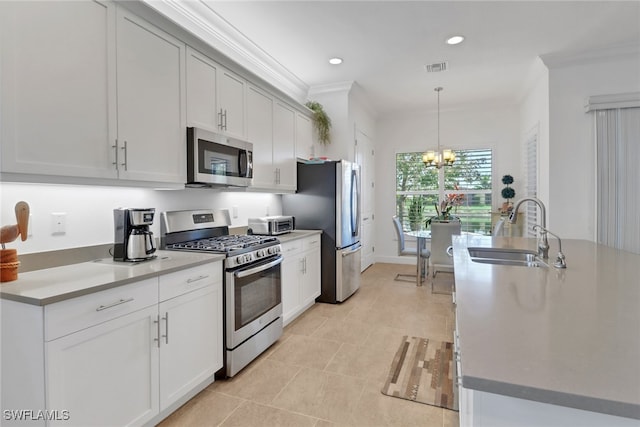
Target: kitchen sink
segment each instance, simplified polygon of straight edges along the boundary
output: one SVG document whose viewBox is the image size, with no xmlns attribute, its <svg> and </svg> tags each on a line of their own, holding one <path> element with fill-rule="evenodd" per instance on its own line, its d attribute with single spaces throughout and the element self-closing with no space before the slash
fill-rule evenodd
<svg viewBox="0 0 640 427">
<path fill-rule="evenodd" d="M 547 265 L 538 257 L 536 252 L 528 250 L 518 249 L 491 248 L 479 247 L 469 247 L 468 251 L 472 261 L 481 263 L 510 266 L 539 267 L 546 267 Z"/>
</svg>

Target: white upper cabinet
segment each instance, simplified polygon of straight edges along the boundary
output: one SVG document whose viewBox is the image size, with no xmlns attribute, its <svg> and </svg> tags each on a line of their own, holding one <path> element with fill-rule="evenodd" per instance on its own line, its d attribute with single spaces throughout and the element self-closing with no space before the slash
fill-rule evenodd
<svg viewBox="0 0 640 427">
<path fill-rule="evenodd" d="M 289 106 L 281 102 L 275 101 L 274 106 L 273 145 L 273 165 L 275 169 L 276 185 L 279 189 L 290 191 L 296 191 L 296 184 L 295 127 L 295 120 L 296 112 Z"/>
<path fill-rule="evenodd" d="M 187 52 L 187 121 L 190 126 L 202 127 L 209 130 L 215 131 L 239 138 L 245 138 L 245 114 L 246 104 L 245 97 L 246 83 L 242 78 L 227 70 L 208 57 L 193 49 L 188 47 Z"/>
<path fill-rule="evenodd" d="M 253 144 L 254 154 L 254 171 L 253 188 L 286 192 L 294 192 L 296 187 L 295 138 L 295 121 L 296 113 L 294 109 L 253 86 L 249 86 L 247 96 L 247 138 Z"/>
<path fill-rule="evenodd" d="M 305 159 L 309 159 L 315 156 L 315 152 L 313 144 L 313 130 L 311 118 L 297 112 L 296 117 L 296 156 Z"/>
<path fill-rule="evenodd" d="M 269 188 L 275 185 L 275 171 L 273 167 L 273 101 L 270 96 L 253 86 L 249 86 L 247 94 L 247 138 L 253 145 L 253 155 L 254 171 L 253 186 L 260 188 Z"/>
<path fill-rule="evenodd" d="M 2 172 L 89 178 L 104 178 L 159 182 L 184 183 L 186 179 L 186 118 L 184 110 L 184 59 L 185 45 L 173 37 L 111 2 L 0 2 L 2 41 Z"/>
<path fill-rule="evenodd" d="M 218 116 L 216 84 L 218 65 L 207 57 L 187 46 L 187 62 L 186 66 L 187 76 L 187 122 L 188 126 L 201 127 L 211 130 L 218 130 Z"/>
<path fill-rule="evenodd" d="M 1 120 L 2 172 L 82 177 L 115 178 L 118 172 L 112 163 L 113 147 L 116 138 L 115 99 L 111 92 L 115 90 L 115 5 L 111 3 L 85 2 L 0 2 L 0 38 L 1 42 L 0 63 Z"/>
<path fill-rule="evenodd" d="M 227 70 L 222 69 L 218 76 L 218 85 L 220 128 L 224 133 L 241 138 L 245 138 L 245 81 L 238 76 Z"/>
<path fill-rule="evenodd" d="M 185 45 L 170 35 L 123 9 L 118 9 L 117 34 L 117 78 L 118 136 L 117 159 L 119 173 L 121 178 L 146 181 L 186 182 L 186 115 L 184 111 L 184 83 Z"/>
</svg>

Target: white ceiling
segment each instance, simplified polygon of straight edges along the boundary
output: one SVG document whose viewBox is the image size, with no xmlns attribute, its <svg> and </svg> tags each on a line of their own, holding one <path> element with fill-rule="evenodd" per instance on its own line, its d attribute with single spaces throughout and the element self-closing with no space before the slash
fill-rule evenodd
<svg viewBox="0 0 640 427">
<path fill-rule="evenodd" d="M 310 87 L 354 80 L 364 91 L 375 112 L 382 114 L 397 111 L 433 108 L 436 102 L 435 86 L 444 86 L 440 102 L 443 109 L 472 104 L 516 104 L 524 92 L 527 78 L 538 55 L 606 49 L 618 46 L 640 45 L 640 1 L 533 1 L 228 1 L 200 0 L 200 6 L 206 6 L 254 44 L 254 51 L 289 71 Z M 439 73 L 426 73 L 424 65 L 448 60 L 449 70 Z M 462 45 L 447 46 L 444 39 L 453 34 L 462 34 L 467 38 Z M 344 64 L 332 67 L 327 61 L 332 56 L 343 57 Z"/>
</svg>

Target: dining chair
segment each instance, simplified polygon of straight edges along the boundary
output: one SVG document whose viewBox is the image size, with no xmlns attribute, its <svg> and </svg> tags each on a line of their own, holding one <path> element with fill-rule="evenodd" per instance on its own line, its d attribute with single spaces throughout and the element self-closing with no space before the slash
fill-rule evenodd
<svg viewBox="0 0 640 427">
<path fill-rule="evenodd" d="M 392 216 L 398 244 L 398 256 L 410 256 L 417 257 L 417 248 L 406 248 L 405 243 L 404 231 L 403 231 L 401 223 L 397 216 Z M 421 251 L 421 271 L 426 272 L 423 274 L 428 275 L 429 264 L 429 260 L 431 253 L 429 250 L 423 247 Z M 416 282 L 416 275 L 398 273 L 394 280 L 401 281 L 409 281 Z M 403 279 L 403 277 L 411 278 L 411 280 L 407 279 Z"/>
<path fill-rule="evenodd" d="M 431 259 L 432 275 L 435 279 L 437 272 L 453 272 L 453 256 L 449 249 L 452 244 L 452 235 L 459 235 L 461 232 L 461 225 L 460 221 L 453 221 L 449 222 L 431 222 Z"/>
</svg>

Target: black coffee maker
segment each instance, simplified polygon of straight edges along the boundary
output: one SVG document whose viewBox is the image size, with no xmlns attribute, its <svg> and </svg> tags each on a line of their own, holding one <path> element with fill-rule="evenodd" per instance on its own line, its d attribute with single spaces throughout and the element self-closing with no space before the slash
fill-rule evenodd
<svg viewBox="0 0 640 427">
<path fill-rule="evenodd" d="M 155 258 L 156 249 L 153 234 L 148 227 L 153 224 L 155 212 L 154 208 L 141 209 L 139 208 L 119 208 L 114 210 L 114 240 L 113 257 L 114 261 L 124 261 L 137 262 Z"/>
</svg>

